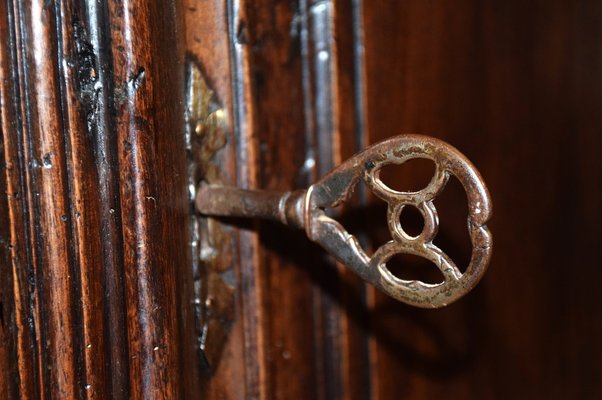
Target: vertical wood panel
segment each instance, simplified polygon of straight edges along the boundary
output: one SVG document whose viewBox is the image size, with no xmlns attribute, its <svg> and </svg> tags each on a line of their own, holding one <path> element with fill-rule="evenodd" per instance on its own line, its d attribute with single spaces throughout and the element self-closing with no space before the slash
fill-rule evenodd
<svg viewBox="0 0 602 400">
<path fill-rule="evenodd" d="M 181 329 L 194 323 L 182 320 L 193 313 L 180 311 L 191 307 L 190 275 L 187 183 L 184 140 L 184 58 L 180 7 L 173 2 L 150 4 L 135 2 L 112 2 L 105 4 L 85 0 L 72 2 L 2 2 L 0 26 L 3 40 L 0 49 L 2 140 L 2 245 L 0 335 L 3 346 L 1 365 L 7 366 L 0 379 L 0 389 L 11 398 L 180 398 L 192 392 L 181 383 L 199 380 L 182 355 L 194 351 Z"/>
<path fill-rule="evenodd" d="M 127 309 L 127 326 L 130 362 L 130 397 L 135 398 L 163 397 L 178 398 L 183 390 L 178 381 L 178 334 L 176 321 L 178 305 L 176 287 L 178 273 L 189 267 L 189 253 L 182 252 L 188 233 L 186 178 L 185 152 L 183 131 L 183 59 L 181 39 L 173 28 L 178 21 L 175 6 L 133 1 L 110 3 L 110 19 L 113 30 L 113 64 L 115 80 L 123 98 L 117 105 L 117 145 L 119 157 L 120 196 L 124 249 L 124 268 Z"/>
<path fill-rule="evenodd" d="M 516 2 L 332 1 L 199 1 L 149 3 L 136 0 L 117 1 L 25 2 L 14 0 L 0 3 L 0 114 L 2 170 L 0 181 L 0 391 L 8 398 L 260 398 L 373 399 L 446 397 L 473 398 L 597 397 L 601 389 L 595 369 L 602 356 L 596 337 L 601 331 L 599 272 L 594 250 L 600 247 L 600 179 L 598 106 L 602 96 L 600 7 L 585 1 Z M 456 145 L 474 161 L 491 187 L 497 214 L 492 223 L 497 245 L 491 270 L 473 294 L 443 310 L 414 310 L 372 291 L 299 233 L 268 223 L 228 221 L 237 290 L 234 322 L 216 369 L 202 376 L 194 337 L 184 137 L 184 52 L 200 66 L 229 114 L 228 148 L 218 157 L 227 182 L 245 187 L 275 189 L 303 188 L 368 142 L 407 131 L 432 134 Z M 463 194 L 451 187 L 445 201 L 437 204 L 444 224 L 437 239 L 454 257 L 467 258 L 460 227 L 445 227 L 464 218 Z M 339 217 L 360 239 L 383 232 L 373 226 L 380 206 L 362 190 Z M 406 184 L 416 183 L 418 173 L 398 177 Z"/>
<path fill-rule="evenodd" d="M 94 143 L 89 140 L 90 136 L 86 134 L 89 128 L 87 118 L 97 110 L 92 110 L 96 89 L 91 86 L 97 83 L 95 62 L 90 44 L 82 21 L 81 11 L 73 9 L 71 4 L 61 3 L 57 10 L 60 16 L 61 26 L 57 28 L 58 44 L 56 57 L 74 59 L 75 68 L 59 68 L 59 75 L 62 80 L 58 85 L 61 94 L 62 110 L 64 124 L 66 168 L 69 181 L 68 185 L 70 206 L 69 214 L 73 253 L 73 261 L 78 269 L 77 273 L 79 282 L 77 297 L 81 298 L 81 343 L 78 347 L 84 350 L 81 363 L 85 366 L 83 384 L 89 398 L 102 398 L 107 397 L 105 348 L 102 273 L 98 260 L 103 260 L 102 238 L 94 227 L 101 226 L 101 215 L 97 212 L 101 207 L 97 187 L 98 179 L 94 161 L 94 154 L 87 149 L 94 148 Z"/>
<path fill-rule="evenodd" d="M 333 108 L 333 117 L 337 127 L 334 131 L 339 144 L 337 153 L 333 155 L 335 166 L 364 148 L 366 141 L 363 118 L 363 77 L 362 40 L 361 1 L 343 1 L 333 1 L 333 50 L 336 55 L 333 73 L 336 78 L 336 98 Z M 341 381 L 337 398 L 358 400 L 370 398 L 371 383 L 369 346 L 370 334 L 368 327 L 370 285 L 366 285 L 361 279 L 343 265 L 338 265 L 339 286 L 337 304 L 338 317 L 340 321 L 339 330 L 336 335 L 339 339 L 338 348 L 340 363 L 334 367 L 340 369 Z M 362 209 L 367 206 L 365 191 L 360 186 L 350 202 L 343 206 L 340 218 L 348 229 L 353 230 L 365 247 L 368 243 L 362 232 L 354 231 L 358 226 L 370 221 Z"/>
<path fill-rule="evenodd" d="M 232 9 L 237 18 L 230 20 L 230 45 L 235 54 L 242 54 L 248 69 L 236 65 L 236 55 L 231 65 L 234 93 L 240 96 L 240 87 L 246 94 L 236 100 L 245 109 L 236 126 L 238 141 L 228 145 L 238 147 L 238 159 L 239 185 L 270 189 L 289 189 L 306 187 L 356 149 L 358 139 L 354 117 L 355 99 L 353 32 L 350 5 L 345 3 L 304 1 L 294 2 L 269 1 L 264 3 L 232 2 Z M 323 251 L 310 243 L 304 235 L 273 224 L 262 223 L 243 226 L 258 231 L 259 235 L 241 236 L 241 247 L 245 241 L 255 241 L 252 262 L 240 269 L 241 298 L 248 303 L 241 308 L 246 340 L 245 364 L 246 372 L 246 395 L 250 398 L 366 398 L 368 373 L 360 367 L 367 359 L 364 306 L 356 298 L 357 292 L 362 293 L 363 285 L 344 272 L 346 283 L 341 285 L 341 273 Z M 219 89 L 222 72 L 214 71 L 215 60 L 204 54 L 203 62 Z M 193 48 L 207 47 L 201 28 L 193 27 L 198 43 Z M 352 300 L 348 303 L 360 304 L 360 312 L 339 299 L 344 291 Z M 222 362 L 231 363 L 231 371 L 236 370 L 236 362 L 226 355 Z"/>
<path fill-rule="evenodd" d="M 64 122 L 61 117 L 61 106 L 59 68 L 57 63 L 56 10 L 52 7 L 47 7 L 41 2 L 32 2 L 29 6 L 16 2 L 18 37 L 23 52 L 18 57 L 22 98 L 20 112 L 25 121 L 22 135 L 24 155 L 25 179 L 27 183 L 28 225 L 35 283 L 37 287 L 34 297 L 36 317 L 37 345 L 42 358 L 38 366 L 41 378 L 40 391 L 48 396 L 73 398 L 80 397 L 83 390 L 82 377 L 77 367 L 82 355 L 80 323 L 81 309 L 74 303 L 79 290 L 78 271 L 74 263 L 69 204 L 69 188 L 65 149 Z"/>
<path fill-rule="evenodd" d="M 204 3 L 192 0 L 187 5 L 187 46 L 194 60 L 200 64 L 221 101 L 232 106 L 234 132 L 219 160 L 223 172 L 232 184 L 247 187 L 279 189 L 306 187 L 344 158 L 354 153 L 360 140 L 355 117 L 355 61 L 353 9 L 347 2 L 303 1 L 229 2 L 227 11 L 219 2 Z M 303 234 L 269 223 L 245 223 L 234 221 L 234 226 L 241 228 L 239 239 L 239 305 L 234 325 L 218 368 L 205 384 L 207 397 L 262 398 L 368 398 L 366 310 L 363 300 L 363 284 L 332 262 L 322 250 L 311 244 Z M 225 12 L 229 12 L 229 40 L 224 41 Z M 236 165 L 228 162 L 232 150 L 236 156 Z M 227 44 L 231 53 L 230 60 L 225 55 Z M 244 337 L 244 352 L 239 345 Z"/>
<path fill-rule="evenodd" d="M 602 95 L 600 72 L 600 6 L 589 1 L 507 2 L 466 2 L 383 1 L 364 5 L 368 119 L 370 141 L 401 131 L 418 131 L 447 139 L 474 161 L 491 189 L 495 211 L 491 224 L 495 248 L 490 270 L 474 292 L 444 310 L 431 311 L 413 310 L 380 297 L 377 303 L 373 323 L 377 343 L 375 377 L 378 398 L 427 398 L 445 396 L 456 398 L 536 398 L 599 397 L 601 386 L 590 371 L 596 370 L 602 353 L 597 338 L 601 332 L 600 293 L 593 285 L 600 278 L 599 261 L 585 246 L 599 246 L 602 236 L 597 228 L 601 222 L 598 204 L 600 196 L 599 176 L 601 171 L 598 153 L 601 121 L 595 110 Z M 448 246 L 461 247 L 456 234 L 442 223 L 441 231 Z M 437 205 L 441 215 L 452 215 L 459 202 Z"/>
<path fill-rule="evenodd" d="M 71 123 L 70 134 L 73 181 L 76 203 L 75 222 L 81 242 L 88 244 L 87 248 L 80 243 L 80 261 L 83 265 L 82 277 L 83 297 L 96 303 L 96 309 L 84 301 L 84 310 L 88 308 L 88 314 L 103 318 L 102 323 L 82 321 L 90 339 L 105 343 L 103 349 L 99 343 L 86 343 L 87 360 L 104 359 L 96 355 L 105 350 L 104 366 L 97 369 L 87 363 L 88 375 L 101 377 L 98 386 L 89 382 L 88 393 L 102 397 L 103 384 L 105 392 L 115 398 L 129 396 L 127 335 L 125 325 L 123 273 L 123 250 L 121 220 L 116 215 L 119 205 L 119 188 L 118 171 L 114 168 L 118 159 L 114 123 L 114 107 L 113 94 L 115 87 L 113 80 L 111 52 L 100 49 L 110 49 L 111 43 L 107 20 L 108 12 L 107 4 L 99 5 L 94 2 L 81 2 L 76 4 L 71 20 L 71 30 L 64 29 L 63 40 L 75 42 L 63 53 L 73 55 L 77 60 L 75 70 L 65 80 L 66 86 L 75 92 L 68 97 L 73 104 L 65 104 L 71 115 L 79 111 L 79 119 Z M 86 281 L 97 287 L 95 294 L 86 295 Z M 97 371 L 103 371 L 108 375 L 105 379 Z M 69 20 L 69 12 L 64 12 L 64 19 Z M 73 99 L 74 95 L 79 102 L 79 110 Z M 97 285 L 101 285 L 103 293 L 99 293 Z"/>
<path fill-rule="evenodd" d="M 246 4 L 249 19 L 248 32 L 252 68 L 251 82 L 255 112 L 253 130 L 257 148 L 257 186 L 261 188 L 290 188 L 307 183 L 307 176 L 298 175 L 305 161 L 307 144 L 305 134 L 302 63 L 301 54 L 301 6 L 298 2 L 268 1 L 259 4 L 255 2 Z M 262 223 L 259 227 L 259 238 L 262 248 L 256 267 L 260 286 L 256 289 L 262 291 L 262 302 L 257 305 L 262 308 L 263 321 L 258 321 L 265 331 L 263 344 L 267 353 L 267 370 L 263 373 L 267 380 L 262 389 L 262 398 L 284 398 L 291 393 L 302 398 L 318 398 L 318 391 L 322 389 L 318 381 L 320 367 L 316 358 L 316 347 L 320 339 L 315 337 L 316 325 L 312 287 L 308 271 L 295 264 L 290 254 L 312 254 L 300 234 Z M 287 243 L 288 255 L 282 253 L 283 243 Z"/>
<path fill-rule="evenodd" d="M 4 345 L 3 363 L 7 368 L 0 381 L 0 387 L 9 399 L 21 398 L 32 399 L 37 397 L 39 388 L 39 379 L 37 365 L 39 356 L 34 345 L 35 338 L 32 292 L 30 285 L 33 269 L 30 262 L 28 231 L 26 231 L 27 209 L 24 176 L 21 172 L 23 152 L 22 147 L 22 120 L 19 113 L 20 90 L 18 76 L 14 5 L 4 1 L 0 6 L 2 19 L 0 25 L 3 39 L 0 43 L 0 86 L 1 124 L 3 157 L 2 202 L 2 239 L 4 243 L 1 274 L 2 296 L 2 341 Z"/>
</svg>

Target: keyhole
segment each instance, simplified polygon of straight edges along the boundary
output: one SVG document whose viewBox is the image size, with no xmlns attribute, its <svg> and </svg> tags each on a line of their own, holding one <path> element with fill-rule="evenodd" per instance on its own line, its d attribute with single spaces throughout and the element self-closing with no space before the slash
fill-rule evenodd
<svg viewBox="0 0 602 400">
<path fill-rule="evenodd" d="M 419 210 L 415 207 L 411 205 L 405 205 L 402 210 L 400 214 L 399 219 L 400 225 L 402 229 L 410 238 L 414 239 L 420 236 L 424 228 L 424 219 L 422 215 Z"/>
</svg>

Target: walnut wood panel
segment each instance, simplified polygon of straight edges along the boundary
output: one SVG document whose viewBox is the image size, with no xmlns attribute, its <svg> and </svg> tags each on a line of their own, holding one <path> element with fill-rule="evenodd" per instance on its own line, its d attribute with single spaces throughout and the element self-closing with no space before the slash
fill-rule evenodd
<svg viewBox="0 0 602 400">
<path fill-rule="evenodd" d="M 0 2 L 0 158 L 0 392 L 8 398 L 106 398 L 373 399 L 446 397 L 461 398 L 594 398 L 602 395 L 596 367 L 602 362 L 599 269 L 594 250 L 602 245 L 600 232 L 600 117 L 596 109 L 602 96 L 600 51 L 602 7 L 587 1 L 507 2 L 462 0 L 457 2 L 262 0 L 144 2 L 135 0 L 54 2 L 9 0 Z M 226 182 L 244 187 L 278 189 L 304 187 L 365 144 L 405 131 L 433 134 L 454 144 L 476 163 L 491 188 L 496 211 L 492 224 L 496 248 L 491 270 L 476 291 L 444 310 L 416 310 L 380 295 L 337 265 L 300 233 L 266 223 L 223 220 L 233 250 L 223 261 L 234 265 L 236 292 L 234 318 L 218 363 L 209 372 L 201 367 L 193 315 L 184 134 L 184 74 L 186 60 L 198 63 L 229 117 L 228 145 L 217 157 Z M 463 192 L 452 183 L 438 206 L 443 225 L 436 242 L 453 256 L 465 261 L 469 250 L 463 231 Z M 340 211 L 340 220 L 370 248 L 368 237 L 387 240 L 375 221 L 385 216 L 381 204 L 360 189 L 352 205 Z M 393 175 L 402 186 L 418 184 L 424 171 L 409 167 Z"/>
<path fill-rule="evenodd" d="M 364 18 L 367 121 L 371 142 L 386 136 L 392 131 L 417 131 L 441 137 L 458 147 L 479 167 L 493 195 L 494 215 L 491 225 L 495 246 L 491 267 L 480 286 L 466 298 L 443 310 L 431 311 L 413 310 L 379 296 L 371 323 L 377 339 L 373 394 L 377 399 L 453 397 L 457 399 L 510 398 L 597 398 L 602 390 L 598 374 L 602 350 L 598 338 L 602 330 L 601 293 L 596 284 L 602 279 L 596 250 L 602 244 L 600 204 L 600 131 L 602 120 L 597 112 L 602 96 L 600 44 L 602 40 L 602 6 L 588 1 L 506 2 L 486 1 L 425 2 L 421 0 L 364 2 Z M 454 227 L 446 232 L 442 221 L 442 245 L 454 246 Z M 453 209 L 438 204 L 441 215 L 454 215 Z"/>
<path fill-rule="evenodd" d="M 227 180 L 240 186 L 277 189 L 305 187 L 343 158 L 352 154 L 358 147 L 355 114 L 346 111 L 354 108 L 354 33 L 352 4 L 345 2 L 268 1 L 262 2 L 202 2 L 191 0 L 186 3 L 186 30 L 188 55 L 200 65 L 220 99 L 230 109 L 232 130 L 226 149 L 217 157 Z M 346 274 L 349 284 L 342 286 L 337 269 L 325 257 L 323 251 L 309 244 L 301 232 L 290 232 L 275 225 L 227 221 L 226 225 L 240 227 L 233 259 L 237 267 L 238 297 L 234 323 L 218 366 L 204 381 L 202 393 L 208 398 L 359 398 L 368 394 L 367 373 L 361 368 L 368 363 L 366 334 L 355 319 L 350 319 L 338 299 L 350 284 L 356 287 L 348 296 L 354 303 L 362 302 L 363 284 Z M 341 43 L 333 39 L 341 35 Z"/>
<path fill-rule="evenodd" d="M 333 66 L 333 70 L 336 97 L 333 104 L 334 134 L 338 145 L 333 153 L 333 167 L 351 157 L 366 146 L 367 134 L 365 127 L 363 104 L 363 60 L 361 1 L 338 0 L 333 2 L 333 51 L 336 56 L 336 62 Z M 339 320 L 338 331 L 335 335 L 338 340 L 336 348 L 337 358 L 333 363 L 340 376 L 339 380 L 338 393 L 333 393 L 332 398 L 355 400 L 370 398 L 371 376 L 369 371 L 371 361 L 370 357 L 369 306 L 374 290 L 343 265 L 338 265 L 336 315 Z M 362 242 L 363 246 L 368 246 L 364 232 L 357 231 L 357 227 L 369 223 L 371 218 L 364 211 L 368 204 L 364 188 L 360 186 L 351 202 L 344 206 L 339 218 Z"/>
<path fill-rule="evenodd" d="M 249 87 L 255 112 L 248 133 L 254 140 L 250 143 L 254 148 L 256 168 L 255 185 L 260 188 L 289 187 L 308 182 L 298 175 L 305 161 L 305 126 L 301 48 L 299 24 L 298 4 L 283 1 L 241 2 L 248 18 L 236 25 L 239 36 L 248 47 L 251 69 Z M 250 289 L 256 291 L 255 312 L 258 318 L 253 324 L 247 324 L 246 329 L 256 329 L 259 347 L 252 355 L 261 369 L 253 373 L 252 364 L 246 364 L 251 374 L 250 396 L 261 398 L 283 398 L 291 395 L 303 398 L 316 398 L 323 387 L 318 380 L 316 348 L 321 341 L 315 319 L 315 299 L 308 271 L 295 265 L 294 258 L 281 253 L 283 243 L 287 243 L 286 249 L 292 253 L 309 251 L 301 235 L 270 225 L 255 225 L 259 232 L 260 250 L 255 259 L 254 271 L 243 271 L 249 275 Z"/>
<path fill-rule="evenodd" d="M 2 345 L 2 374 L 0 378 L 0 389 L 10 398 L 22 397 L 26 399 L 34 398 L 38 391 L 35 365 L 37 357 L 34 345 L 35 339 L 31 315 L 33 304 L 29 282 L 33 272 L 31 267 L 27 263 L 28 255 L 27 231 L 17 236 L 11 233 L 22 227 L 27 219 L 25 201 L 22 190 L 24 185 L 23 178 L 19 173 L 19 149 L 21 145 L 16 135 L 5 135 L 7 131 L 21 129 L 19 117 L 19 103 L 13 99 L 18 91 L 14 49 L 15 40 L 10 23 L 9 5 L 3 2 L 0 6 L 2 19 L 0 25 L 3 38 L 8 38 L 0 42 L 0 69 L 2 77 L 0 84 L 1 123 L 3 136 L 2 145 L 2 160 L 3 172 L 1 180 L 4 196 L 1 197 L 2 255 L 1 302 L 2 306 L 0 311 L 2 328 L 0 332 Z"/>
<path fill-rule="evenodd" d="M 189 303 L 188 209 L 184 139 L 183 85 L 184 57 L 181 34 L 181 7 L 173 2 L 149 3 L 134 1 L 100 3 L 84 0 L 70 2 L 2 1 L 0 27 L 3 36 L 0 52 L 2 123 L 2 250 L 0 328 L 3 370 L 0 381 L 0 392 L 11 398 L 178 398 L 185 395 L 195 369 L 184 367 L 192 337 L 184 334 Z"/>
<path fill-rule="evenodd" d="M 354 115 L 341 110 L 347 106 L 353 107 L 353 46 L 344 47 L 335 39 L 339 32 L 352 44 L 353 34 L 351 4 L 326 1 L 273 2 L 268 1 L 248 7 L 248 38 L 252 51 L 250 61 L 252 70 L 251 91 L 253 95 L 253 136 L 256 140 L 258 173 L 257 187 L 269 189 L 292 189 L 307 186 L 357 148 Z M 341 274 L 320 248 L 309 243 L 302 232 L 292 232 L 275 225 L 261 223 L 259 229 L 260 257 L 256 265 L 260 279 L 263 303 L 264 344 L 268 352 L 267 372 L 263 395 L 267 398 L 355 398 L 365 389 L 356 387 L 365 383 L 367 374 L 351 364 L 357 360 L 366 361 L 365 336 L 350 320 L 339 298 L 350 290 L 341 285 Z"/>
</svg>

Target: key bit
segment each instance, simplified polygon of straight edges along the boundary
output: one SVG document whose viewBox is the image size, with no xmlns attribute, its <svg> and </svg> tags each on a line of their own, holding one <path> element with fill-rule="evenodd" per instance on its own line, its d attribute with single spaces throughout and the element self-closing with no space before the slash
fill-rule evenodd
<svg viewBox="0 0 602 400">
<path fill-rule="evenodd" d="M 304 229 L 309 239 L 317 243 L 362 278 L 393 298 L 416 307 L 435 308 L 444 306 L 460 298 L 476 285 L 486 271 L 492 252 L 492 238 L 486 224 L 492 213 L 490 196 L 479 173 L 469 160 L 449 144 L 428 136 L 408 134 L 393 137 L 371 146 L 344 162 L 306 190 L 279 192 L 201 184 L 196 197 L 196 206 L 200 213 L 209 216 L 218 216 L 273 219 L 295 228 Z M 392 240 L 378 248 L 370 258 L 355 239 L 335 220 L 326 214 L 327 209 L 336 207 L 347 200 L 360 180 L 378 197 L 388 203 L 387 222 Z M 469 265 L 463 274 L 452 260 L 433 243 L 439 227 L 437 212 L 433 201 L 443 190 L 451 174 L 456 176 L 466 191 L 468 203 L 468 228 L 473 248 Z M 400 192 L 387 187 L 380 178 L 380 169 L 391 164 L 401 164 L 417 157 L 434 161 L 435 173 L 427 187 L 417 192 Z M 409 254 L 423 257 L 437 266 L 444 276 L 443 282 L 433 284 L 415 280 L 403 280 L 392 274 L 385 264 L 396 254 Z M 418 236 L 411 236 L 404 231 L 399 220 L 403 208 L 408 205 L 418 208 L 424 219 L 424 229 Z"/>
</svg>

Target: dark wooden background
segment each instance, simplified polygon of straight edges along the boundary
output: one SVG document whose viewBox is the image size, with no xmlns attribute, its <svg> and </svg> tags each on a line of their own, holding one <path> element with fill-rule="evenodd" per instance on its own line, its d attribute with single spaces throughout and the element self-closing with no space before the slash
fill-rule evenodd
<svg viewBox="0 0 602 400">
<path fill-rule="evenodd" d="M 496 245 L 490 269 L 478 290 L 444 311 L 417 312 L 396 304 L 397 312 L 390 314 L 390 330 L 406 331 L 398 340 L 428 341 L 426 349 L 403 342 L 382 352 L 376 371 L 378 386 L 387 399 L 397 393 L 408 398 L 522 398 L 599 398 L 602 394 L 602 347 L 598 339 L 602 333 L 602 269 L 596 252 L 602 248 L 602 160 L 602 118 L 598 109 L 602 103 L 602 3 L 591 1 L 456 1 L 452 2 L 390 1 L 365 2 L 366 77 L 368 126 L 374 140 L 394 130 L 428 132 L 443 138 L 457 146 L 475 162 L 491 189 L 494 207 L 493 230 Z"/>
<path fill-rule="evenodd" d="M 242 294 L 258 300 L 256 345 L 259 371 L 246 391 L 272 398 L 420 399 L 441 397 L 464 398 L 596 398 L 602 394 L 599 367 L 602 349 L 597 338 L 602 334 L 602 291 L 598 289 L 601 271 L 596 251 L 601 247 L 601 117 L 596 108 L 602 101 L 602 5 L 586 1 L 370 1 L 296 2 L 264 0 L 247 6 L 247 20 L 236 28 L 248 52 L 252 101 L 252 186 L 268 188 L 299 187 L 311 180 L 302 168 L 309 155 L 317 155 L 314 176 L 365 145 L 402 132 L 421 132 L 447 140 L 468 155 L 480 169 L 493 195 L 495 251 L 490 270 L 478 288 L 461 301 L 442 310 L 415 310 L 365 288 L 341 269 L 337 271 L 325 263 L 321 251 L 303 242 L 303 237 L 271 225 L 260 225 L 253 290 Z M 439 244 L 461 262 L 468 258 L 467 238 L 462 225 L 465 213 L 463 192 L 453 183 L 438 205 L 442 219 Z M 316 72 L 312 18 L 330 11 L 331 28 L 334 80 L 325 88 Z M 361 236 L 382 240 L 383 209 L 369 197 L 359 198 L 364 208 L 353 208 L 342 215 L 346 226 Z M 334 131 L 323 130 L 316 93 L 332 95 L 331 121 Z M 418 184 L 423 178 L 423 167 L 410 167 L 396 176 L 400 186 Z M 405 258 L 406 274 L 420 274 L 421 263 Z M 217 393 L 228 393 L 227 384 L 216 383 Z M 300 109 L 305 99 L 310 108 Z"/>
<path fill-rule="evenodd" d="M 0 3 L 0 95 L 3 163 L 0 184 L 0 392 L 11 398 L 378 399 L 533 399 L 602 398 L 602 292 L 601 235 L 602 176 L 602 2 L 579 0 L 518 1 L 332 0 L 251 0 L 111 1 L 100 5 L 93 0 L 55 2 L 6 0 Z M 234 319 L 218 365 L 210 373 L 199 368 L 192 325 L 184 137 L 184 75 L 186 59 L 197 61 L 230 117 L 229 141 L 219 158 L 227 182 L 246 187 L 284 189 L 304 187 L 363 146 L 405 131 L 429 134 L 450 142 L 476 163 L 493 197 L 494 258 L 482 283 L 465 298 L 442 310 L 420 310 L 395 302 L 365 286 L 297 232 L 266 223 L 233 224 L 236 295 Z M 466 262 L 470 250 L 463 224 L 466 212 L 462 190 L 453 181 L 437 204 L 443 224 L 436 242 L 457 260 Z M 339 217 L 370 249 L 385 241 L 383 206 L 362 190 Z M 389 177 L 401 187 L 421 185 L 429 169 L 423 165 L 407 165 Z M 401 276 L 429 277 L 422 262 L 404 257 L 395 269 Z"/>
</svg>

